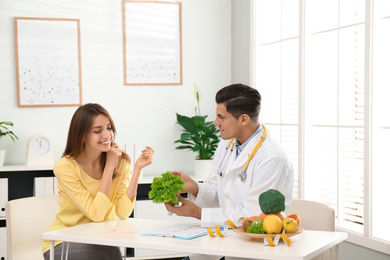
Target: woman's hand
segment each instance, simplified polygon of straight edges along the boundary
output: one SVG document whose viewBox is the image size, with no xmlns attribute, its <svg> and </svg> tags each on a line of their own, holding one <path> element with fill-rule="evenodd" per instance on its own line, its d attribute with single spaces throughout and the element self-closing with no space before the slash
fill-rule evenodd
<svg viewBox="0 0 390 260">
<path fill-rule="evenodd" d="M 109 197 L 110 190 L 112 181 L 112 177 L 114 173 L 115 167 L 117 166 L 119 159 L 122 155 L 122 151 L 117 144 L 113 143 L 111 146 L 111 150 L 107 151 L 106 157 L 106 161 L 105 166 L 103 172 L 103 176 L 102 181 L 100 185 L 99 191 L 105 194 Z"/>
<path fill-rule="evenodd" d="M 147 145 L 145 149 L 141 151 L 141 155 L 135 162 L 133 174 L 131 179 L 130 184 L 126 193 L 130 200 L 133 201 L 135 197 L 137 191 L 139 176 L 140 178 L 141 171 L 145 166 L 150 165 L 153 161 L 154 150 L 150 147 L 148 146 Z"/>
<path fill-rule="evenodd" d="M 106 167 L 110 167 L 108 168 L 113 169 L 117 166 L 119 159 L 122 155 L 122 151 L 116 143 L 113 143 L 110 150 L 107 152 L 106 161 Z"/>
<path fill-rule="evenodd" d="M 145 149 L 141 151 L 141 156 L 136 160 L 135 165 L 134 167 L 136 168 L 137 167 L 141 169 L 149 165 L 153 162 L 154 151 L 151 147 L 147 146 L 146 147 Z"/>
</svg>

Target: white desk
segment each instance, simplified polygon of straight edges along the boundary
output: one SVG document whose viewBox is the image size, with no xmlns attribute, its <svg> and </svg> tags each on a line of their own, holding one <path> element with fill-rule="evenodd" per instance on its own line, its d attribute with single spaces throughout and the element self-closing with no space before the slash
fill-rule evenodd
<svg viewBox="0 0 390 260">
<path fill-rule="evenodd" d="M 123 247 L 138 248 L 156 250 L 164 250 L 180 252 L 187 254 L 203 254 L 262 259 L 299 260 L 303 260 L 310 259 L 335 246 L 347 239 L 347 233 L 340 232 L 310 231 L 306 230 L 302 233 L 296 236 L 290 237 L 292 244 L 288 247 L 281 240 L 277 247 L 265 246 L 263 242 L 253 241 L 249 238 L 240 235 L 230 230 L 225 238 L 214 238 L 206 236 L 190 240 L 184 240 L 173 238 L 143 236 L 142 233 L 178 224 L 177 222 L 170 221 L 152 220 L 132 218 L 125 220 L 120 220 L 96 223 L 91 223 L 55 231 L 47 232 L 42 234 L 43 239 L 51 240 L 51 245 L 54 249 L 54 240 L 59 241 L 94 244 Z M 108 228 L 122 230 L 138 230 L 138 233 L 102 233 Z"/>
</svg>

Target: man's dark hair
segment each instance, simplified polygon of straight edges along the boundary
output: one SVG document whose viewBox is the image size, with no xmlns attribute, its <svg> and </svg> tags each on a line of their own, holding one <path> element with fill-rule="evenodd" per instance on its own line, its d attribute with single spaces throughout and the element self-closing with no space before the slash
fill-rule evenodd
<svg viewBox="0 0 390 260">
<path fill-rule="evenodd" d="M 215 100 L 217 104 L 225 104 L 227 112 L 231 113 L 236 119 L 242 114 L 246 114 L 250 117 L 253 122 L 258 122 L 259 115 L 261 106 L 261 96 L 259 92 L 255 89 L 246 85 L 242 84 L 232 84 L 221 89 L 217 92 Z"/>
</svg>

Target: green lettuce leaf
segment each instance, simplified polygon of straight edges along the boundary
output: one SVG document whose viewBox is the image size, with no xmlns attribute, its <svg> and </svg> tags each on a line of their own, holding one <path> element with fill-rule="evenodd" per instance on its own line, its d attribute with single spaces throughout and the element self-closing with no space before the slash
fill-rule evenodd
<svg viewBox="0 0 390 260">
<path fill-rule="evenodd" d="M 184 185 L 185 183 L 180 177 L 171 173 L 171 171 L 167 171 L 160 176 L 162 177 L 154 177 L 149 194 L 149 198 L 153 200 L 154 203 L 162 203 L 169 202 L 174 204 L 178 203 L 178 199 L 175 195 L 179 192 L 186 189 Z"/>
</svg>

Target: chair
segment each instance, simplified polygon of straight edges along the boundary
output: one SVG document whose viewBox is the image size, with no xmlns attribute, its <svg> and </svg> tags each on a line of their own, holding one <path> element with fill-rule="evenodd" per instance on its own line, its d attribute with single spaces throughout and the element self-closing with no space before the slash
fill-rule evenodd
<svg viewBox="0 0 390 260">
<path fill-rule="evenodd" d="M 333 208 L 323 203 L 313 201 L 305 200 L 293 199 L 290 208 L 285 212 L 287 216 L 291 214 L 296 213 L 300 216 L 301 221 L 301 225 L 304 230 L 332 231 L 335 231 L 335 212 Z M 317 260 L 322 259 L 338 259 L 338 245 L 336 247 L 328 250 L 313 259 Z"/>
<path fill-rule="evenodd" d="M 22 260 L 29 259 L 34 260 L 36 259 L 43 260 L 42 249 L 42 233 L 47 231 L 52 223 L 55 219 L 55 215 L 59 210 L 59 196 L 56 195 L 49 196 L 31 197 L 13 200 L 6 203 L 6 219 L 7 241 L 7 250 L 8 260 Z"/>
</svg>

